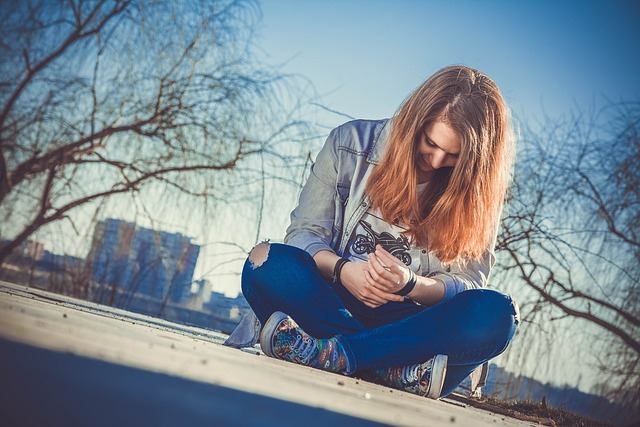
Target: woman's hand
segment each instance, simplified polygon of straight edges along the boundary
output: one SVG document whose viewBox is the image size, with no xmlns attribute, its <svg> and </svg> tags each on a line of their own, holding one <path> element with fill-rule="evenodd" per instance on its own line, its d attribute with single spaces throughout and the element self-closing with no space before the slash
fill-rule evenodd
<svg viewBox="0 0 640 427">
<path fill-rule="evenodd" d="M 365 274 L 369 277 L 369 283 L 378 289 L 383 291 L 388 295 L 392 295 L 403 288 L 411 278 L 411 274 L 407 266 L 377 244 L 375 252 L 369 255 L 369 262 L 366 264 L 369 268 Z M 416 276 L 417 282 L 414 288 L 408 295 L 413 301 L 425 306 L 431 306 L 441 301 L 445 295 L 445 286 L 441 279 L 428 278 L 420 275 Z"/>
<path fill-rule="evenodd" d="M 367 279 L 369 283 L 379 289 L 387 292 L 394 293 L 402 289 L 411 278 L 411 274 L 409 268 L 397 258 L 384 249 L 380 245 L 376 245 L 375 252 L 369 254 L 369 264 L 370 268 L 367 272 Z"/>
<path fill-rule="evenodd" d="M 340 279 L 341 283 L 349 292 L 366 305 L 373 308 L 378 307 L 390 301 L 403 302 L 403 297 L 393 294 L 393 291 L 389 291 L 388 287 L 373 278 L 374 274 L 377 278 L 376 272 L 372 273 L 372 269 L 371 262 L 350 262 L 345 264 L 341 272 Z"/>
</svg>

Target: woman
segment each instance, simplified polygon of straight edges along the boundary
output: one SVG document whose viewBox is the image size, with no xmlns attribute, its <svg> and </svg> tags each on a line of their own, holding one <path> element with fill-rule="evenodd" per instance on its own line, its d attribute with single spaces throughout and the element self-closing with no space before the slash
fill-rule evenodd
<svg viewBox="0 0 640 427">
<path fill-rule="evenodd" d="M 489 77 L 469 67 L 453 66 L 438 71 L 411 94 L 392 119 L 377 121 L 355 120 L 333 130 L 319 154 L 295 208 L 283 244 L 261 243 L 253 249 L 243 269 L 242 291 L 263 326 L 260 337 L 262 350 L 269 356 L 347 375 L 356 375 L 392 387 L 437 399 L 450 393 L 477 367 L 504 351 L 514 334 L 518 323 L 517 306 L 509 297 L 485 288 L 495 258 L 493 253 L 499 220 L 512 165 L 513 139 L 508 120 L 508 110 L 496 84 Z"/>
</svg>

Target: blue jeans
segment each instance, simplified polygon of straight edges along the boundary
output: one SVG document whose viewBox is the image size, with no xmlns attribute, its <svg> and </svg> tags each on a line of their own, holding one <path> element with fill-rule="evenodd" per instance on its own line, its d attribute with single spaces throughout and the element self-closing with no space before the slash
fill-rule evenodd
<svg viewBox="0 0 640 427">
<path fill-rule="evenodd" d="M 390 302 L 376 308 L 370 308 L 354 297 L 343 286 L 330 284 L 322 277 L 312 257 L 306 252 L 296 247 L 272 243 L 266 261 L 258 266 L 247 260 L 242 271 L 242 292 L 263 325 L 274 311 L 286 312 L 308 333 L 317 338 L 328 338 L 337 336 L 346 351 L 351 373 L 421 363 L 438 354 L 448 355 L 447 371 L 442 396 L 449 394 L 477 367 L 504 351 L 514 336 L 519 321 L 515 302 L 508 296 L 493 290 L 477 289 L 462 292 L 445 302 L 429 307 L 418 305 L 407 299 L 403 302 Z"/>
</svg>

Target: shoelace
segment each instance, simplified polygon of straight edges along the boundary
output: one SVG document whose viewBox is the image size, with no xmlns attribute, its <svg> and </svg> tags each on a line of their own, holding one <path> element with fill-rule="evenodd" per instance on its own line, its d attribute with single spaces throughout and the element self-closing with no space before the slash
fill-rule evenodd
<svg viewBox="0 0 640 427">
<path fill-rule="evenodd" d="M 423 366 L 423 364 L 417 364 L 410 366 L 406 366 L 402 368 L 402 380 L 405 387 L 408 386 L 417 387 L 418 393 L 425 396 L 428 391 L 428 385 L 423 382 L 423 377 L 429 370 L 427 366 Z"/>
<path fill-rule="evenodd" d="M 410 366 L 406 366 L 402 368 L 402 380 L 404 384 L 411 384 L 420 380 L 420 374 L 421 369 L 419 364 Z"/>
<path fill-rule="evenodd" d="M 303 338 L 302 335 L 297 335 L 296 340 L 292 347 L 292 351 L 301 363 L 307 365 L 313 356 L 316 345 L 315 339 L 311 338 L 307 339 Z"/>
</svg>

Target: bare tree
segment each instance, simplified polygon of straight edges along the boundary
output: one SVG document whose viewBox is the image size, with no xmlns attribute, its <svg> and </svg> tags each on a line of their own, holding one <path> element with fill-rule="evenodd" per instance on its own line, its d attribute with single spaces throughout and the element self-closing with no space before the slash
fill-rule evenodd
<svg viewBox="0 0 640 427">
<path fill-rule="evenodd" d="M 293 96 L 288 80 L 275 70 L 257 64 L 252 53 L 252 30 L 260 14 L 255 2 L 239 0 L 192 0 L 177 2 L 117 0 L 31 0 L 0 3 L 0 214 L 3 218 L 0 234 L 11 241 L 0 248 L 0 262 L 41 227 L 68 218 L 81 207 L 96 207 L 105 200 L 123 196 L 134 197 L 144 190 L 163 196 L 168 192 L 206 201 L 224 197 L 235 182 L 226 172 L 238 170 L 255 171 L 265 158 L 286 165 L 291 153 L 279 149 L 282 140 L 299 138 L 305 132 L 303 124 L 292 117 L 286 107 Z"/>
<path fill-rule="evenodd" d="M 571 325 L 572 344 L 577 345 L 581 337 L 589 336 L 590 347 L 581 349 L 586 356 L 579 362 L 599 364 L 603 386 L 600 390 L 638 412 L 637 391 L 640 387 L 640 307 L 638 303 L 640 298 L 640 142 L 638 138 L 640 127 L 640 104 L 636 103 L 609 104 L 597 114 L 579 114 L 564 122 L 547 121 L 536 132 L 529 127 L 524 129 L 516 173 L 510 196 L 508 216 L 505 220 L 498 244 L 500 263 L 496 283 L 510 284 L 509 289 L 520 296 L 523 314 L 528 324 L 523 331 L 531 341 L 540 346 L 540 352 L 525 351 L 531 356 L 544 358 L 553 342 L 545 342 L 549 332 L 563 323 Z"/>
</svg>

